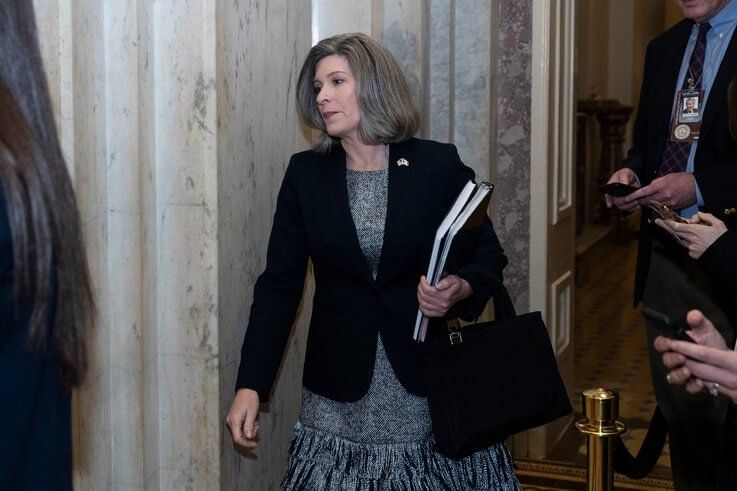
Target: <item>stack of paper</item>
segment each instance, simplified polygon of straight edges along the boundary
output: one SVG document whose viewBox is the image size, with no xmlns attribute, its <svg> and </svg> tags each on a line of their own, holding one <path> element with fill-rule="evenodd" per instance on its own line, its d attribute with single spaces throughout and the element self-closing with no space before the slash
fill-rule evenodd
<svg viewBox="0 0 737 491">
<path fill-rule="evenodd" d="M 483 223 L 493 189 L 493 185 L 486 182 L 475 184 L 470 180 L 460 193 L 455 202 L 438 228 L 436 232 L 426 278 L 430 285 L 436 285 L 442 278 L 446 262 L 455 236 L 462 230 L 479 227 Z M 429 320 L 419 309 L 413 337 L 416 341 L 421 342 L 425 340 Z"/>
</svg>

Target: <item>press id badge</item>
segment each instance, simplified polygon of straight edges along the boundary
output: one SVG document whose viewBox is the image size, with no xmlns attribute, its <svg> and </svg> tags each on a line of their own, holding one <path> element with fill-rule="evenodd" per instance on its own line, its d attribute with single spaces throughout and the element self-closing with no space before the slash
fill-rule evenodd
<svg viewBox="0 0 737 491">
<path fill-rule="evenodd" d="M 700 90 L 683 90 L 677 92 L 674 104 L 671 133 L 670 140 L 678 142 L 692 142 L 699 140 L 699 134 L 702 121 L 704 106 L 704 91 Z"/>
</svg>

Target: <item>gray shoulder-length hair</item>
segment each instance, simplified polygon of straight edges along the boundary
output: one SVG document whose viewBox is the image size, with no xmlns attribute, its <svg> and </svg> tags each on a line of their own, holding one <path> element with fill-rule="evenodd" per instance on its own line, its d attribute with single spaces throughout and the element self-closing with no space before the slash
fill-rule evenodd
<svg viewBox="0 0 737 491">
<path fill-rule="evenodd" d="M 302 67 L 297 84 L 296 92 L 298 109 L 301 118 L 306 125 L 322 132 L 313 147 L 317 152 L 326 153 L 339 141 L 328 134 L 323 120 L 318 110 L 313 82 L 317 65 L 322 59 L 332 55 L 341 56 L 346 60 L 357 82 L 357 99 L 361 117 L 358 132 L 363 143 L 370 144 L 386 144 L 399 142 L 409 139 L 418 131 L 420 124 L 420 116 L 412 100 L 408 84 L 397 62 L 390 52 L 373 38 L 361 33 L 353 33 L 334 36 L 321 41 L 310 50 Z"/>
</svg>

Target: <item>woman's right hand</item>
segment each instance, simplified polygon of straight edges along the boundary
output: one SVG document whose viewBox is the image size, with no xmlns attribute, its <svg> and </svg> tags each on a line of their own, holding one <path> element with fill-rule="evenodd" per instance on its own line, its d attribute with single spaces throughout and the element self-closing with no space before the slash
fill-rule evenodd
<svg viewBox="0 0 737 491">
<path fill-rule="evenodd" d="M 226 420 L 226 422 L 231 432 L 233 440 L 235 443 L 249 449 L 255 448 L 258 444 L 256 440 L 258 433 L 259 426 L 256 420 L 258 415 L 260 400 L 257 392 L 251 389 L 244 388 L 237 391 Z"/>
</svg>

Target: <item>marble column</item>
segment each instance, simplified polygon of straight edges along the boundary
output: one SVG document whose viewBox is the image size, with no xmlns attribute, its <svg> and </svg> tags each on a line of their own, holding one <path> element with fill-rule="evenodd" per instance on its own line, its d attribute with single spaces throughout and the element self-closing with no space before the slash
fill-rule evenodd
<svg viewBox="0 0 737 491">
<path fill-rule="evenodd" d="M 140 223 L 137 139 L 136 86 L 137 56 L 130 37 L 130 2 L 103 3 L 62 0 L 35 0 L 41 45 L 63 149 L 77 188 L 98 312 L 98 325 L 90 334 L 90 368 L 84 388 L 75 395 L 75 484 L 79 490 L 143 486 L 142 433 L 142 361 L 141 330 Z"/>
<path fill-rule="evenodd" d="M 240 344 L 245 330 L 252 285 L 262 269 L 275 198 L 289 155 L 308 145 L 295 115 L 294 86 L 299 66 L 309 46 L 309 2 L 280 0 L 257 2 L 213 0 L 35 0 L 42 49 L 60 135 L 78 195 L 98 309 L 98 324 L 90 336 L 90 371 L 85 385 L 75 395 L 75 484 L 78 489 L 268 489 L 276 487 L 285 463 L 289 432 L 297 416 L 304 341 L 302 314 L 272 403 L 261 418 L 262 432 L 273 439 L 259 451 L 259 460 L 245 459 L 235 451 L 222 422 L 231 402 Z M 286 33 L 275 42 L 274 32 Z"/>
<path fill-rule="evenodd" d="M 310 47 L 310 2 L 306 0 L 275 0 L 252 2 L 219 1 L 218 18 L 217 102 L 218 122 L 218 241 L 219 299 L 220 419 L 224 421 L 232 401 L 241 345 L 246 328 L 255 281 L 265 266 L 266 250 L 277 195 L 290 155 L 308 147 L 307 132 L 300 126 L 296 112 L 295 89 L 300 67 Z M 304 297 L 270 403 L 262 408 L 260 419 L 261 444 L 255 453 L 257 459 L 246 457 L 235 451 L 227 427 L 221 424 L 221 489 L 265 490 L 277 489 L 287 464 L 290 436 L 300 408 L 302 370 L 313 288 L 311 278 L 306 285 Z"/>
<path fill-rule="evenodd" d="M 213 0 L 138 2 L 139 86 L 142 234 L 144 351 L 143 355 L 144 431 L 144 459 L 145 487 L 155 489 L 214 489 L 219 485 L 220 425 L 219 404 L 218 311 L 219 301 L 218 278 L 217 135 L 215 80 L 216 74 L 216 6 Z"/>
</svg>

